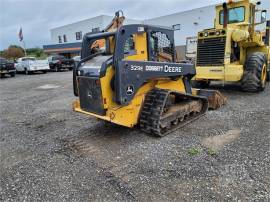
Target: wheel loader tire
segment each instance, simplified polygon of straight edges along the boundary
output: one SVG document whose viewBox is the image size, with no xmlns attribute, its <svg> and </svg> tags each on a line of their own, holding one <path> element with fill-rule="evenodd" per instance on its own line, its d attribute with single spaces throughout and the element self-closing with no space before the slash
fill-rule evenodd
<svg viewBox="0 0 270 202">
<path fill-rule="evenodd" d="M 264 90 L 265 89 L 267 73 L 266 58 L 264 54 L 260 52 L 255 52 L 248 56 L 247 60 L 246 61 L 244 73 L 241 85 L 242 85 L 242 90 L 248 92 L 259 92 Z"/>
</svg>

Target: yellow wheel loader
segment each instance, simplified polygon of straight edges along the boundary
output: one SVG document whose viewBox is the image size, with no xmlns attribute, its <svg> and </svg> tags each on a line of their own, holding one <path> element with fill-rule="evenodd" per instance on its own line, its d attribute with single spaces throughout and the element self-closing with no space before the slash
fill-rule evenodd
<svg viewBox="0 0 270 202">
<path fill-rule="evenodd" d="M 205 114 L 208 108 L 217 108 L 225 102 L 223 98 L 219 92 L 203 90 L 192 90 L 190 82 L 191 78 L 195 75 L 195 66 L 191 64 L 183 64 L 175 62 L 174 32 L 170 29 L 139 24 L 137 25 L 128 25 L 122 26 L 114 31 L 106 32 L 102 32 L 95 34 L 86 34 L 83 39 L 81 55 L 81 60 L 74 70 L 73 75 L 74 94 L 79 98 L 72 104 L 75 111 L 99 118 L 113 123 L 131 128 L 135 126 L 139 126 L 141 130 L 158 136 L 163 136 Z M 97 42 L 104 44 L 100 49 L 92 46 Z"/>
<path fill-rule="evenodd" d="M 204 30 L 198 33 L 198 41 L 196 67 L 195 86 L 203 88 L 208 87 L 211 81 L 234 82 L 240 82 L 243 90 L 250 92 L 258 92 L 264 90 L 266 85 L 266 81 L 269 80 L 270 57 L 269 38 L 270 21 L 267 22 L 266 34 L 255 29 L 259 25 L 263 25 L 266 21 L 266 10 L 260 10 L 258 9 L 260 2 L 248 0 L 231 0 L 227 3 L 221 4 L 216 6 L 215 28 Z"/>
</svg>

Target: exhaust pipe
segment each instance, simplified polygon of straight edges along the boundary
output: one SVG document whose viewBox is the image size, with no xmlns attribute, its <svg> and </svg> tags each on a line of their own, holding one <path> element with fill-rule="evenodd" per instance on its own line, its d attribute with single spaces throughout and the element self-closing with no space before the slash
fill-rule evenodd
<svg viewBox="0 0 270 202">
<path fill-rule="evenodd" d="M 228 10 L 227 3 L 223 3 L 223 28 L 227 28 L 228 22 Z"/>
<path fill-rule="evenodd" d="M 270 46 L 270 19 L 269 21 L 267 21 L 266 25 L 266 29 L 265 44 L 269 46 Z"/>
</svg>

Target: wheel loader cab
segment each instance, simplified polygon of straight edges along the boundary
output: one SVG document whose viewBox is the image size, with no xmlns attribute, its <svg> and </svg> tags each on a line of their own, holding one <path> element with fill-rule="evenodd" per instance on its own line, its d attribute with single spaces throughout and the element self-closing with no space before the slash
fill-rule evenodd
<svg viewBox="0 0 270 202">
<path fill-rule="evenodd" d="M 264 66 L 264 60 L 269 62 L 269 47 L 264 42 L 262 32 L 256 31 L 256 25 L 263 24 L 265 21 L 265 10 L 259 10 L 255 2 L 248 0 L 231 0 L 227 3 L 221 4 L 216 6 L 215 28 L 204 30 L 198 33 L 198 42 L 196 68 L 196 75 L 195 80 L 202 86 L 209 86 L 210 81 L 237 82 L 241 82 L 244 90 L 247 83 L 245 77 L 248 73 L 248 62 L 250 57 L 259 57 L 263 64 L 259 65 Z M 253 85 L 254 92 L 265 88 L 264 81 L 261 81 L 254 86 Z M 258 72 L 260 75 L 263 67 L 259 67 Z M 256 56 L 251 56 L 255 54 Z"/>
<path fill-rule="evenodd" d="M 74 94 L 80 98 L 73 103 L 73 109 L 78 112 L 94 116 L 100 119 L 106 120 L 122 126 L 131 127 L 139 124 L 143 131 L 161 136 L 170 132 L 171 128 L 175 129 L 205 113 L 208 107 L 208 102 L 206 98 L 199 96 L 200 93 L 205 94 L 209 94 L 209 92 L 203 91 L 192 91 L 190 83 L 191 78 L 195 75 L 195 67 L 191 64 L 187 64 L 175 63 L 174 31 L 170 29 L 159 27 L 144 25 L 127 25 L 121 27 L 115 32 L 103 32 L 96 34 L 87 34 L 84 36 L 81 55 L 82 59 L 74 70 Z"/>
</svg>

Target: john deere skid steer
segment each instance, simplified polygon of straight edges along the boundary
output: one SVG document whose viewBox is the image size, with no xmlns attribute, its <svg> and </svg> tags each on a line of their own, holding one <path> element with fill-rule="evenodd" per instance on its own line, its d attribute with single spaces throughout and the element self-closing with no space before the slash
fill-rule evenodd
<svg viewBox="0 0 270 202">
<path fill-rule="evenodd" d="M 258 92 L 264 90 L 266 86 L 266 82 L 270 77 L 270 50 L 269 46 L 270 36 L 269 32 L 270 26 L 270 21 L 266 22 L 266 11 L 259 9 L 260 2 L 252 0 L 229 0 L 228 3 L 221 4 L 216 6 L 215 28 L 204 30 L 198 33 L 198 41 L 195 84 L 200 87 L 208 87 L 211 81 L 234 82 L 239 82 L 244 91 L 253 92 Z M 261 26 L 265 26 L 266 23 L 266 32 L 255 30 Z"/>
<path fill-rule="evenodd" d="M 124 126 L 132 128 L 137 125 L 143 131 L 159 136 L 163 136 L 205 114 L 209 106 L 212 108 L 216 108 L 225 103 L 221 96 L 217 91 L 193 90 L 190 83 L 191 78 L 195 75 L 195 67 L 191 64 L 185 64 L 175 63 L 174 31 L 169 29 L 139 24 L 122 26 L 114 31 L 108 32 L 102 32 L 95 34 L 86 34 L 83 39 L 81 57 L 82 59 L 74 70 L 74 94 L 79 97 L 73 104 L 73 110 Z M 93 46 L 98 41 L 101 47 Z"/>
</svg>

